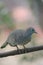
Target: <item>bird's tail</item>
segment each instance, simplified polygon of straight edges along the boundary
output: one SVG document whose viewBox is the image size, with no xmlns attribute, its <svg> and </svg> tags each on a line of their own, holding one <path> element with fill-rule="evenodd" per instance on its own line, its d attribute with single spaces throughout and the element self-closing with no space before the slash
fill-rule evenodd
<svg viewBox="0 0 43 65">
<path fill-rule="evenodd" d="M 5 48 L 7 46 L 8 42 L 5 42 L 1 47 L 1 49 Z"/>
</svg>

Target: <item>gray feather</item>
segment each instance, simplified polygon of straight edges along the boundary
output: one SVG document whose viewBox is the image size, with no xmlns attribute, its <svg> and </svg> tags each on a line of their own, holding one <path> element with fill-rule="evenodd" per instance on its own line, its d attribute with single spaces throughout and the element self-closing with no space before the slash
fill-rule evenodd
<svg viewBox="0 0 43 65">
<path fill-rule="evenodd" d="M 0 47 L 2 48 L 6 47 L 8 43 L 6 42 Z"/>
<path fill-rule="evenodd" d="M 7 40 L 6 43 L 5 43 L 0 47 L 3 48 L 7 46 L 8 43 L 9 45 L 14 47 L 16 45 L 24 45 L 31 41 L 31 37 L 34 32 L 35 34 L 35 32 L 34 28 L 29 28 L 26 30 L 16 30 L 10 33 L 10 35 L 9 35 Z"/>
</svg>

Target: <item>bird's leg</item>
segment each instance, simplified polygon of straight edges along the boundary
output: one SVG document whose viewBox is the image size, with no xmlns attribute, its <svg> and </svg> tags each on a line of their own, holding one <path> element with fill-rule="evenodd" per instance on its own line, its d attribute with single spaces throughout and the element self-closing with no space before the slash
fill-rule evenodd
<svg viewBox="0 0 43 65">
<path fill-rule="evenodd" d="M 18 48 L 16 49 L 19 50 L 18 46 L 16 45 L 14 45 Z"/>
<path fill-rule="evenodd" d="M 25 50 L 25 46 L 23 44 L 23 46 Z"/>
<path fill-rule="evenodd" d="M 20 51 L 17 45 L 14 45 L 17 47 L 17 50 L 20 54 Z"/>
<path fill-rule="evenodd" d="M 26 50 L 26 48 L 23 44 L 24 50 L 24 52 L 28 52 Z"/>
</svg>

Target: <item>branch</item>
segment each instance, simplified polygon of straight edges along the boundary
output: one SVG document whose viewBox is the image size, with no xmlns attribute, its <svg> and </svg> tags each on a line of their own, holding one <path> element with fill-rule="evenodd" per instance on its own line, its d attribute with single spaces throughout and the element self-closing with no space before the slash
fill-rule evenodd
<svg viewBox="0 0 43 65">
<path fill-rule="evenodd" d="M 23 49 L 15 50 L 7 52 L 1 53 L 0 54 L 0 58 L 6 57 L 9 56 L 17 55 L 26 53 L 33 52 L 41 50 L 43 50 L 43 46 L 35 46 L 37 47 L 26 48 L 25 50 Z"/>
</svg>

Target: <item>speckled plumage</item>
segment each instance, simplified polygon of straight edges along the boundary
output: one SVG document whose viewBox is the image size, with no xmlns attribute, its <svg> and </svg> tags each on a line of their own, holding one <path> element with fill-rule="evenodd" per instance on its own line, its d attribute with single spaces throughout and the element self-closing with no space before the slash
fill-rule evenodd
<svg viewBox="0 0 43 65">
<path fill-rule="evenodd" d="M 8 43 L 10 46 L 14 46 L 13 47 L 17 45 L 24 45 L 31 41 L 31 37 L 33 33 L 36 33 L 34 29 L 35 28 L 30 28 L 32 27 L 28 28 L 27 30 L 16 30 L 12 31 L 8 37 L 8 39 L 6 41 L 1 47 L 2 48 L 6 47 Z"/>
</svg>

